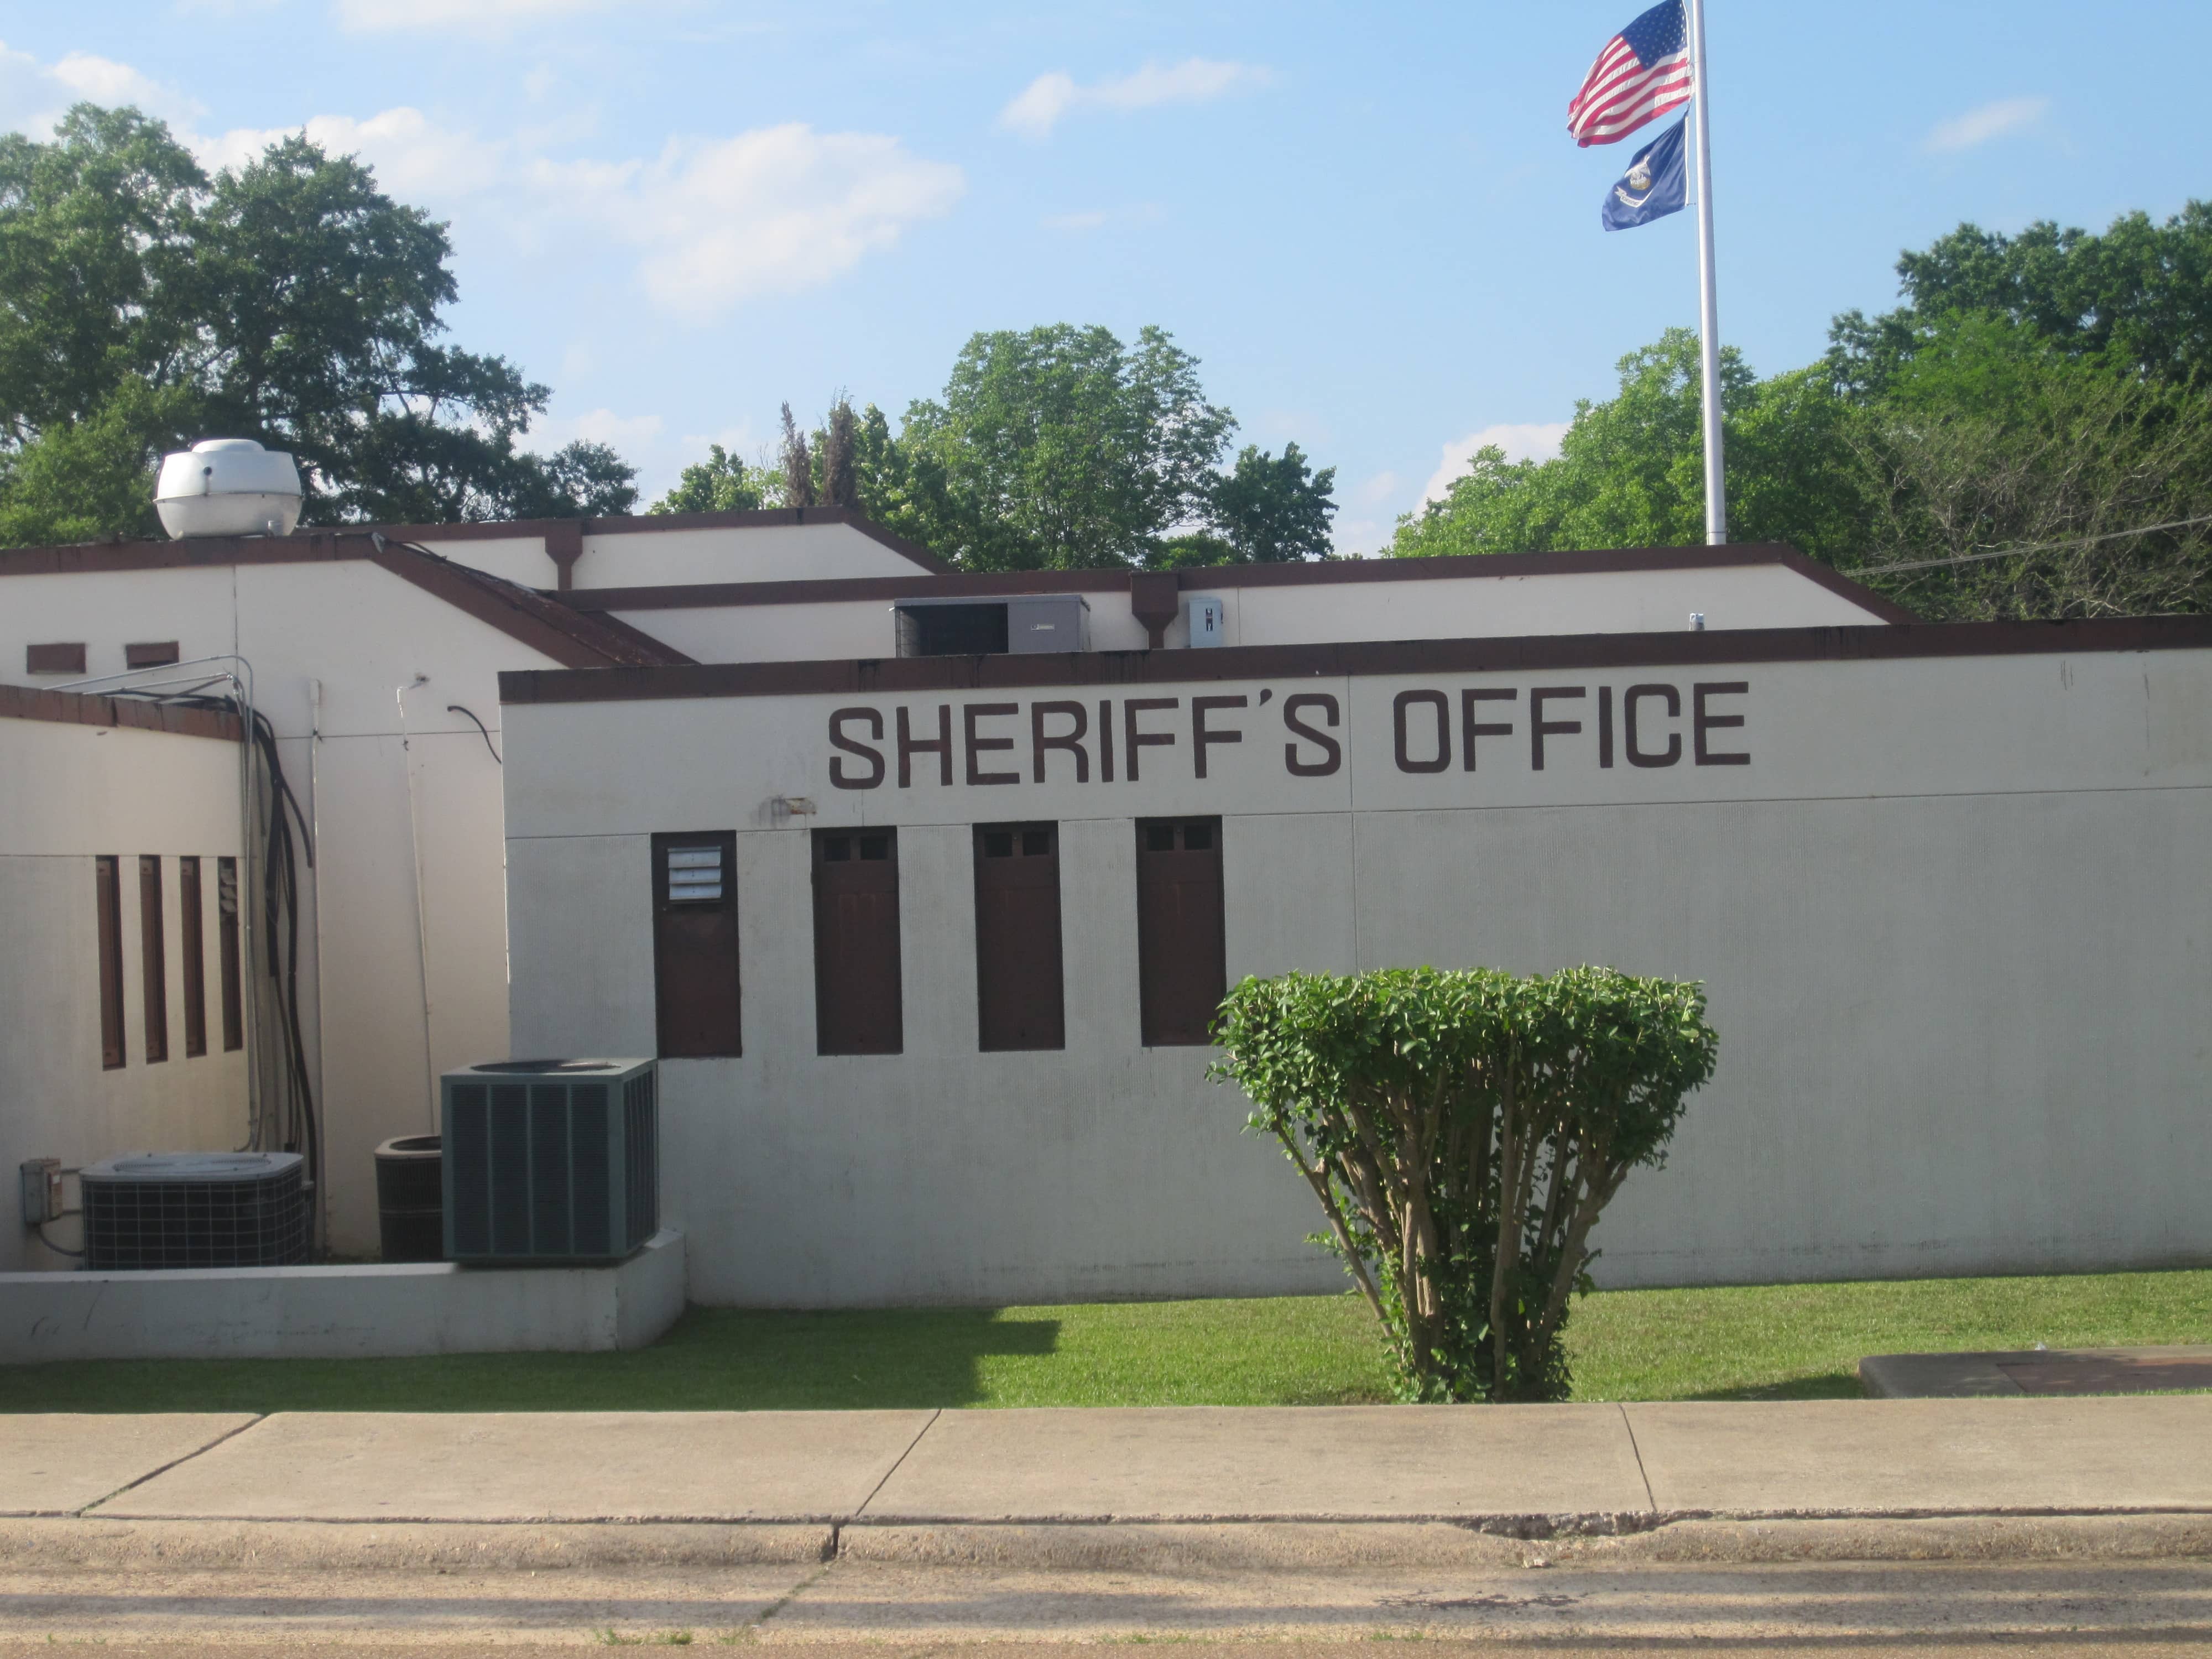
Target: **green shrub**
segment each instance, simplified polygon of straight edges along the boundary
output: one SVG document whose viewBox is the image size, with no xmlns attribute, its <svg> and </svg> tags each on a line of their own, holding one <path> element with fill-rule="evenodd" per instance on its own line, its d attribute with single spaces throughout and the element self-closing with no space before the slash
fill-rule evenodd
<svg viewBox="0 0 2212 1659">
<path fill-rule="evenodd" d="M 1688 1093 L 1712 1075 L 1717 1046 L 1700 987 L 1587 967 L 1526 979 L 1492 970 L 1388 969 L 1347 976 L 1300 975 L 1242 981 L 1223 1003 L 1215 1033 L 1226 1054 L 1209 1075 L 1239 1085 L 1253 1103 L 1249 1128 L 1274 1135 L 1320 1199 L 1331 1230 L 1314 1237 L 1339 1255 L 1383 1322 L 1405 1398 L 1519 1401 L 1565 1398 L 1570 1383 L 1562 1338 L 1572 1293 L 1589 1290 L 1590 1229 L 1632 1169 L 1661 1164 Z"/>
</svg>

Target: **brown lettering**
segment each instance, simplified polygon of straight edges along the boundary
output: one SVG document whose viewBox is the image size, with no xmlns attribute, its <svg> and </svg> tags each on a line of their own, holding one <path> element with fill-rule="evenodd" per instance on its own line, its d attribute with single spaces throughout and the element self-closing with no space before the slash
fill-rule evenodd
<svg viewBox="0 0 2212 1659">
<path fill-rule="evenodd" d="M 911 787 L 913 755 L 934 752 L 940 761 L 940 786 L 950 787 L 952 783 L 952 745 L 950 705 L 945 703 L 938 707 L 938 737 L 933 740 L 916 740 L 910 735 L 908 707 L 901 704 L 896 713 L 896 740 L 899 788 Z"/>
<path fill-rule="evenodd" d="M 1285 744 L 1285 765 L 1291 775 L 1297 776 L 1322 776 L 1334 775 L 1340 769 L 1343 751 L 1338 740 L 1300 719 L 1300 711 L 1310 707 L 1322 711 L 1327 725 L 1332 728 L 1340 725 L 1341 714 L 1339 700 L 1331 694 L 1306 693 L 1287 698 L 1282 714 L 1286 728 L 1320 749 L 1323 757 L 1316 763 L 1300 760 L 1297 742 Z"/>
<path fill-rule="evenodd" d="M 1448 768 L 1450 750 L 1449 702 L 1443 691 L 1423 690 L 1400 692 L 1394 701 L 1394 727 L 1395 762 L 1400 770 L 1409 773 L 1435 773 Z M 1408 751 L 1408 709 L 1416 705 L 1434 707 L 1437 751 L 1433 760 L 1413 761 Z"/>
<path fill-rule="evenodd" d="M 1082 743 L 1087 731 L 1087 714 L 1085 704 L 1073 701 L 1048 701 L 1034 703 L 1030 710 L 1034 781 L 1040 784 L 1047 781 L 1045 757 L 1048 750 L 1064 750 L 1074 757 L 1076 782 L 1084 783 L 1089 780 L 1089 759 Z M 1066 715 L 1073 721 L 1072 730 L 1061 734 L 1048 734 L 1044 727 L 1048 714 Z"/>
<path fill-rule="evenodd" d="M 1242 731 L 1212 731 L 1208 728 L 1206 716 L 1210 709 L 1243 708 L 1249 706 L 1249 698 L 1240 695 L 1198 697 L 1193 699 L 1192 707 L 1195 776 L 1202 780 L 1208 775 L 1207 750 L 1209 745 L 1216 744 L 1242 744 Z"/>
<path fill-rule="evenodd" d="M 1529 695 L 1531 708 L 1532 770 L 1545 770 L 1545 739 L 1547 736 L 1579 734 L 1583 729 L 1581 721 L 1547 721 L 1544 717 L 1544 705 L 1547 700 L 1580 699 L 1587 695 L 1587 688 L 1578 687 L 1532 688 Z"/>
<path fill-rule="evenodd" d="M 1019 782 L 1018 771 L 986 772 L 981 769 L 979 757 L 982 751 L 1013 750 L 1014 738 L 979 737 L 977 727 L 979 720 L 1018 715 L 1019 705 L 1010 702 L 963 706 L 964 739 L 965 781 L 970 786 L 1013 784 Z"/>
<path fill-rule="evenodd" d="M 1680 733 L 1670 733 L 1664 751 L 1646 751 L 1639 744 L 1638 703 L 1651 697 L 1664 698 L 1668 719 L 1680 719 L 1680 702 L 1678 690 L 1671 684 L 1647 684 L 1628 687 L 1622 699 L 1625 748 L 1631 765 L 1640 768 L 1663 768 L 1678 764 L 1683 752 Z"/>
<path fill-rule="evenodd" d="M 1462 692 L 1463 769 L 1469 772 L 1477 770 L 1477 736 L 1509 736 L 1515 730 L 1510 722 L 1479 722 L 1476 718 L 1476 704 L 1484 701 L 1516 702 L 1519 694 L 1517 689 L 1468 688 Z"/>
<path fill-rule="evenodd" d="M 1693 750 L 1695 764 L 1701 766 L 1748 765 L 1751 758 L 1747 752 L 1713 753 L 1707 746 L 1708 730 L 1745 727 L 1746 719 L 1742 714 L 1718 715 L 1707 713 L 1707 697 L 1748 695 L 1748 682 L 1723 683 L 1698 683 L 1693 685 L 1692 702 Z"/>
<path fill-rule="evenodd" d="M 884 732 L 883 716 L 878 709 L 854 707 L 833 710 L 829 718 L 829 738 L 833 747 L 868 762 L 871 770 L 866 777 L 848 777 L 842 758 L 832 756 L 830 763 L 830 776 L 833 787 L 854 790 L 871 789 L 881 786 L 886 775 L 885 760 L 881 751 L 844 736 L 843 728 L 848 721 L 866 721 L 872 738 L 880 743 Z"/>
<path fill-rule="evenodd" d="M 1146 698 L 1127 700 L 1123 705 L 1125 730 L 1124 741 L 1128 781 L 1139 781 L 1139 752 L 1143 746 L 1172 746 L 1176 739 L 1171 732 L 1142 732 L 1138 726 L 1138 716 L 1140 711 L 1174 709 L 1180 706 L 1181 698 Z"/>
</svg>

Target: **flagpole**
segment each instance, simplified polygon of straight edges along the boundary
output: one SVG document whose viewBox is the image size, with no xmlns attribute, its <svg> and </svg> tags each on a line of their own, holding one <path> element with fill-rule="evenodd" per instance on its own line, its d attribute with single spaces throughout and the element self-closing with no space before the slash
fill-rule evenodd
<svg viewBox="0 0 2212 1659">
<path fill-rule="evenodd" d="M 1709 116 L 1710 102 L 1704 17 L 1704 0 L 1688 0 L 1694 96 L 1693 116 L 1697 173 L 1706 542 L 1720 545 L 1728 540 L 1720 380 L 1720 337 L 1718 330 L 1711 174 Z"/>
</svg>

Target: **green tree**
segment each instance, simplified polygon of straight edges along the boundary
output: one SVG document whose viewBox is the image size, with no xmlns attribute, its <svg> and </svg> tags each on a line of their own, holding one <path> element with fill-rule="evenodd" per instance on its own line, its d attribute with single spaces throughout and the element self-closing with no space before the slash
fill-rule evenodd
<svg viewBox="0 0 2212 1659">
<path fill-rule="evenodd" d="M 654 514 L 702 513 L 757 509 L 763 506 L 768 490 L 768 469 L 751 466 L 719 444 L 711 444 L 707 460 L 685 466 L 676 486 L 648 508 Z"/>
<path fill-rule="evenodd" d="M 865 422 L 857 469 L 861 503 L 871 514 L 970 569 L 1072 568 L 1147 562 L 1176 528 L 1206 520 L 1217 465 L 1235 422 L 1229 411 L 1205 401 L 1194 359 L 1158 327 L 1146 327 L 1131 347 L 1104 328 L 1056 325 L 973 336 L 957 360 L 941 401 L 918 401 L 908 408 L 900 435 L 899 497 L 885 509 L 870 497 L 882 469 L 867 465 Z"/>
<path fill-rule="evenodd" d="M 1590 1289 L 1591 1230 L 1630 1172 L 1662 1164 L 1688 1095 L 1712 1076 L 1717 1048 L 1700 987 L 1584 967 L 1522 980 L 1497 970 L 1381 969 L 1346 976 L 1297 974 L 1240 981 L 1223 1003 L 1213 1031 L 1224 1056 L 1208 1075 L 1238 1085 L 1252 1105 L 1248 1127 L 1274 1138 L 1319 1200 L 1330 1230 L 1315 1240 L 1334 1251 L 1385 1327 L 1404 1397 L 1422 1401 L 1564 1399 L 1571 1383 L 1562 1339 L 1573 1295 Z"/>
<path fill-rule="evenodd" d="M 1335 468 L 1314 471 L 1295 441 L 1288 443 L 1279 458 L 1247 445 L 1239 453 L 1232 469 L 1218 478 L 1212 487 L 1209 516 L 1236 562 L 1285 562 L 1327 557 L 1331 550 L 1330 520 L 1336 509 L 1333 497 Z"/>
<path fill-rule="evenodd" d="M 50 141 L 0 138 L 0 526 L 131 535 L 149 527 L 144 493 L 158 454 L 200 435 L 244 435 L 293 453 L 301 464 L 308 520 L 428 521 L 623 511 L 635 497 L 629 468 L 605 446 L 576 443 L 548 458 L 518 447 L 550 394 L 505 361 L 446 345 L 441 313 L 456 297 L 446 228 L 377 191 L 370 170 L 294 135 L 211 180 L 162 125 L 135 110 L 71 110 Z"/>
<path fill-rule="evenodd" d="M 2100 235 L 2042 220 L 2012 237 L 1965 223 L 1922 251 L 1904 252 L 1896 265 L 1906 305 L 1870 319 L 1856 309 L 1837 317 L 1832 326 L 1830 362 L 1839 384 L 1858 396 L 1879 396 L 1899 365 L 1914 356 L 1928 329 L 1951 313 L 1987 313 L 2023 326 L 2067 355 L 2104 356 L 2161 381 L 2212 384 L 2212 203 L 2193 201 L 2161 225 L 2140 211 L 2122 215 Z"/>
<path fill-rule="evenodd" d="M 2212 610 L 2212 525 L 2195 521 L 2212 518 L 2212 402 L 2192 385 L 2146 374 L 2114 349 L 2087 354 L 2004 313 L 1956 313 L 1913 328 L 1910 351 L 1896 362 L 1854 433 L 1854 455 L 1869 484 L 1863 563 L 1923 565 L 1875 579 L 1885 591 L 1929 618 L 2085 617 Z"/>
<path fill-rule="evenodd" d="M 1481 451 L 1443 500 L 1401 520 L 1389 551 L 1407 556 L 1692 544 L 1705 535 L 1699 342 L 1689 330 L 1675 329 L 1620 361 L 1620 392 L 1613 400 L 1580 402 L 1558 458 L 1511 462 L 1496 447 Z M 1729 465 L 1731 539 L 1790 542 L 1820 557 L 1854 554 L 1863 515 L 1863 481 L 1845 437 L 1854 413 L 1817 370 L 1802 370 L 1759 381 L 1733 348 L 1722 355 L 1723 417 Z"/>
</svg>

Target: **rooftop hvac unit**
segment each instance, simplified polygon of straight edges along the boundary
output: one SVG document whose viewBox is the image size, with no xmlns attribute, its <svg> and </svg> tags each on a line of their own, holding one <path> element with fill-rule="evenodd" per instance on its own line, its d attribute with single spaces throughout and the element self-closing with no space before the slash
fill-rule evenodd
<svg viewBox="0 0 2212 1659">
<path fill-rule="evenodd" d="M 251 439 L 216 439 L 200 441 L 190 450 L 165 455 L 158 477 L 155 505 L 163 526 L 172 537 L 288 535 L 297 523 L 302 505 L 301 479 L 291 453 L 270 451 Z"/>
<path fill-rule="evenodd" d="M 1034 594 L 983 600 L 927 599 L 902 601 L 893 605 L 896 653 L 900 657 L 1079 652 L 1090 650 L 1088 602 L 1079 594 Z"/>
<path fill-rule="evenodd" d="M 310 1249 L 310 1217 L 302 1157 L 298 1153 L 227 1152 L 223 1153 L 143 1153 L 119 1156 L 90 1165 L 81 1173 L 87 1267 L 96 1271 L 289 1266 L 306 1262 Z"/>
<path fill-rule="evenodd" d="M 446 1073 L 441 1088 L 446 1255 L 457 1262 L 609 1261 L 623 1259 L 645 1243 L 658 1229 L 657 1064 L 653 1060 L 512 1060 Z"/>
</svg>

